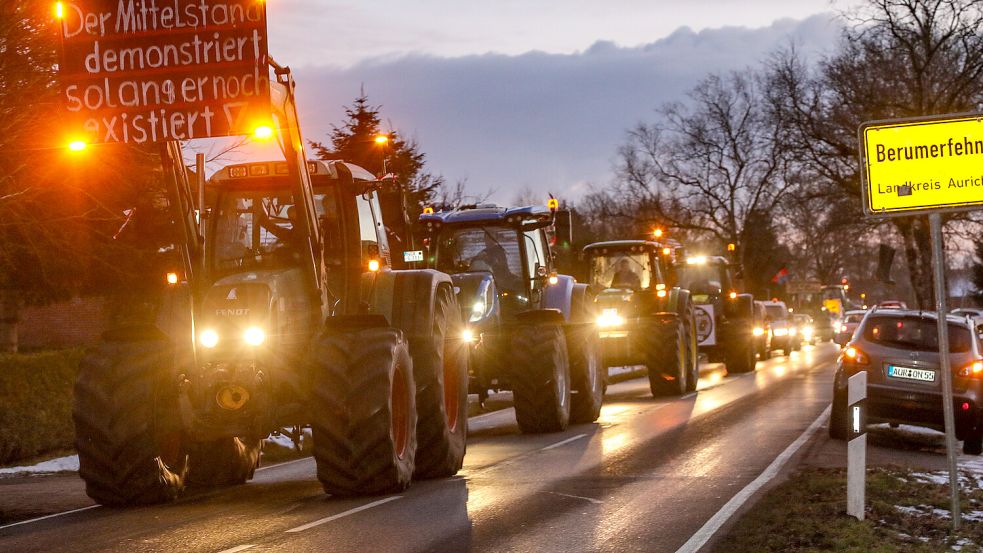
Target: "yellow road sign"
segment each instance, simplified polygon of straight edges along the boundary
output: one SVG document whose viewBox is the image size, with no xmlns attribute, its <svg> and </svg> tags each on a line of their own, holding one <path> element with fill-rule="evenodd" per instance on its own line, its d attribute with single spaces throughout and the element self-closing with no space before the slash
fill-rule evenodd
<svg viewBox="0 0 983 553">
<path fill-rule="evenodd" d="M 960 209 L 983 205 L 983 115 L 952 115 L 940 117 L 868 122 L 860 127 L 861 157 L 865 212 L 874 215 L 910 215 L 921 212 Z"/>
</svg>

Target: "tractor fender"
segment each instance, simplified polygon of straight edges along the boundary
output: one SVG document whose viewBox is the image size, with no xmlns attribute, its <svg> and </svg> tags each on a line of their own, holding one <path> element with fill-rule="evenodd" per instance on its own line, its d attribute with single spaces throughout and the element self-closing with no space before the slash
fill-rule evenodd
<svg viewBox="0 0 983 553">
<path fill-rule="evenodd" d="M 687 303 L 692 303 L 687 301 L 691 298 L 690 290 L 677 287 L 674 287 L 669 290 L 667 310 L 679 315 L 683 315 L 682 311 Z"/>
<path fill-rule="evenodd" d="M 548 308 L 542 309 L 524 311 L 515 315 L 515 322 L 522 324 L 550 324 L 563 325 L 566 320 L 562 312 L 557 309 Z"/>
<path fill-rule="evenodd" d="M 453 291 L 454 285 L 451 279 L 447 274 L 430 269 L 393 271 L 395 278 L 392 292 L 390 298 L 380 298 L 388 301 L 390 306 L 390 321 L 393 326 L 402 330 L 411 341 L 418 339 L 429 339 L 433 331 L 433 317 L 438 287 L 445 286 Z"/>
<path fill-rule="evenodd" d="M 724 315 L 733 321 L 740 321 L 749 324 L 753 324 L 753 296 L 750 294 L 738 294 L 736 298 L 731 299 L 727 297 L 724 301 Z"/>
<path fill-rule="evenodd" d="M 547 284 L 543 290 L 543 300 L 542 304 L 545 309 L 553 309 L 561 311 L 564 321 L 569 321 L 571 316 L 571 306 L 573 293 L 576 281 L 573 277 L 565 275 L 558 275 L 556 284 Z"/>
<path fill-rule="evenodd" d="M 587 284 L 579 283 L 575 283 L 572 290 L 571 301 L 570 322 L 574 323 L 581 322 L 593 322 L 595 313 L 594 295 L 590 288 Z"/>
</svg>

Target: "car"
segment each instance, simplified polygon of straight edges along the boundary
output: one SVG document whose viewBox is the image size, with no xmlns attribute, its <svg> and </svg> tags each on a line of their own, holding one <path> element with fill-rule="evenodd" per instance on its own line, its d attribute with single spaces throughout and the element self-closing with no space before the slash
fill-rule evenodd
<svg viewBox="0 0 983 553">
<path fill-rule="evenodd" d="M 771 337 L 768 351 L 781 350 L 787 357 L 799 345 L 798 332 L 786 304 L 781 301 L 765 301 L 761 303 L 765 306 L 767 320 Z"/>
<path fill-rule="evenodd" d="M 866 424 L 889 423 L 893 425 L 904 424 L 944 430 L 938 337 L 938 317 L 933 313 L 914 310 L 874 309 L 862 319 L 855 334 L 840 354 L 835 374 L 829 434 L 832 439 L 846 439 L 849 434 L 849 420 L 847 398 L 848 378 L 861 371 L 867 372 Z M 956 438 L 963 441 L 963 453 L 979 456 L 983 447 L 983 357 L 978 336 L 972 323 L 964 318 L 950 315 L 947 319 L 950 348 L 950 368 L 953 378 L 953 394 Z"/>
<path fill-rule="evenodd" d="M 814 319 L 811 316 L 803 314 L 794 314 L 793 319 L 800 339 L 800 343 L 807 343 L 810 345 L 815 345 L 817 341 L 817 336 Z"/>
<path fill-rule="evenodd" d="M 766 309 L 762 301 L 753 301 L 753 308 L 754 326 L 752 330 L 753 339 L 755 343 L 755 350 L 758 356 L 762 359 L 767 359 L 771 349 L 770 346 L 771 335 L 769 329 L 767 319 Z"/>
<path fill-rule="evenodd" d="M 876 307 L 880 309 L 906 309 L 907 307 L 906 303 L 902 301 L 898 300 L 885 300 L 878 303 Z"/>
<path fill-rule="evenodd" d="M 842 347 L 847 344 L 865 315 L 867 311 L 859 310 L 851 310 L 844 313 L 843 318 L 833 340 Z"/>
</svg>

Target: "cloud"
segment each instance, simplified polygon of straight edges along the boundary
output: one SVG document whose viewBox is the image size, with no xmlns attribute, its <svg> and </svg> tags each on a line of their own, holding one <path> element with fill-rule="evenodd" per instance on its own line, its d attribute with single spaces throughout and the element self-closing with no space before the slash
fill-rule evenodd
<svg viewBox="0 0 983 553">
<path fill-rule="evenodd" d="M 449 58 L 420 55 L 368 61 L 349 68 L 305 67 L 296 70 L 301 116 L 308 139 L 324 140 L 332 125 L 343 120 L 343 106 L 351 103 L 363 85 L 372 104 L 383 105 L 383 115 L 398 130 L 417 139 L 428 158 L 428 170 L 445 175 L 451 182 L 464 178 L 473 192 L 495 189 L 497 201 L 508 202 L 523 188 L 569 196 L 583 195 L 590 184 L 601 185 L 610 182 L 612 162 L 628 128 L 641 120 L 653 120 L 656 108 L 665 102 L 682 99 L 686 91 L 709 72 L 741 70 L 755 65 L 776 48 L 792 43 L 809 55 L 834 46 L 841 30 L 838 21 L 824 13 L 800 21 L 784 19 L 762 28 L 726 27 L 695 32 L 684 26 L 663 39 L 639 47 L 623 47 L 603 40 L 574 55 L 531 52 L 515 56 L 488 54 Z"/>
</svg>

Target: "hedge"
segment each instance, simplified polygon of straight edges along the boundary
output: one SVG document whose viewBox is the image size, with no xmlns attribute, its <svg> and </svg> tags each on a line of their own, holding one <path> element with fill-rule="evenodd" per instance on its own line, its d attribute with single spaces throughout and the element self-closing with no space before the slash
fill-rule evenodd
<svg viewBox="0 0 983 553">
<path fill-rule="evenodd" d="M 82 349 L 73 349 L 24 354 L 0 354 L 0 465 L 7 465 L 51 452 L 74 448 L 74 431 L 71 415 L 74 382 L 79 362 L 83 354 Z"/>
</svg>

